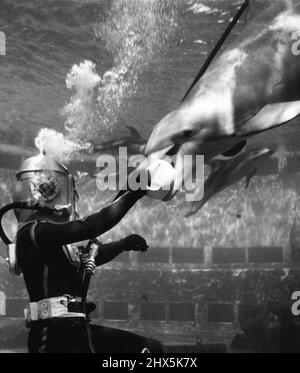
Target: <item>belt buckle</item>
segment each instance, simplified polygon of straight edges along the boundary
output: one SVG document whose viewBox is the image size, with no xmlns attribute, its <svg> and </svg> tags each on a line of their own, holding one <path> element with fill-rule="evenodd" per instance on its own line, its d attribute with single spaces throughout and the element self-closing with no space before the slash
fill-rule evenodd
<svg viewBox="0 0 300 373">
<path fill-rule="evenodd" d="M 40 301 L 39 300 L 37 309 L 38 315 L 38 319 L 44 320 L 50 318 L 51 318 L 52 314 L 51 305 L 51 301 L 50 303 L 49 299 L 44 299 Z"/>
<path fill-rule="evenodd" d="M 63 296 L 44 299 L 37 302 L 33 302 L 29 303 L 29 307 L 24 310 L 25 318 L 27 322 L 41 320 L 45 320 L 57 317 L 66 317 L 67 313 L 73 314 L 69 310 L 69 304 L 81 303 L 82 299 L 77 297 L 73 297 L 69 295 L 63 295 Z"/>
<path fill-rule="evenodd" d="M 38 307 L 36 302 L 30 302 L 27 308 L 24 309 L 24 314 L 26 322 L 35 321 L 39 320 L 38 319 Z"/>
</svg>

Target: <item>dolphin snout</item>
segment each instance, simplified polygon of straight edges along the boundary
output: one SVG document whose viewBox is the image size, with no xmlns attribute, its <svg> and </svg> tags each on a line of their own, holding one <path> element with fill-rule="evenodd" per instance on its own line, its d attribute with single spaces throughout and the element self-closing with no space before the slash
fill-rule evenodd
<svg viewBox="0 0 300 373">
<path fill-rule="evenodd" d="M 192 130 L 188 127 L 183 118 L 183 113 L 179 110 L 170 113 L 161 120 L 155 127 L 147 143 L 145 151 L 146 156 L 156 152 L 163 149 L 182 144 L 191 136 Z"/>
<path fill-rule="evenodd" d="M 155 136 L 155 134 L 152 134 L 149 140 L 146 145 L 145 151 L 145 155 L 148 156 L 161 150 L 164 149 L 172 148 L 175 145 L 171 138 L 165 138 L 163 139 L 158 136 Z"/>
</svg>

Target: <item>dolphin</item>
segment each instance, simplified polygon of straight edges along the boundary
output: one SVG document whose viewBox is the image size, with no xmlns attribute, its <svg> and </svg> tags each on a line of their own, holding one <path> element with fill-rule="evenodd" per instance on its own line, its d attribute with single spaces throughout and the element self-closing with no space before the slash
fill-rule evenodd
<svg viewBox="0 0 300 373">
<path fill-rule="evenodd" d="M 126 147 L 129 154 L 135 155 L 136 154 L 143 154 L 146 146 L 147 140 L 142 138 L 137 129 L 131 126 L 126 126 L 130 133 L 130 135 L 124 136 L 119 138 L 113 139 L 106 141 L 99 145 L 93 145 L 93 153 L 104 152 L 110 153 L 118 151 L 120 147 Z"/>
<path fill-rule="evenodd" d="M 185 216 L 190 216 L 196 213 L 200 209 L 214 196 L 237 182 L 245 177 L 246 177 L 246 188 L 248 188 L 251 178 L 257 174 L 257 167 L 271 157 L 274 152 L 266 148 L 263 149 L 243 152 L 232 158 L 227 160 L 214 158 L 208 165 L 211 166 L 212 170 L 204 185 L 204 197 L 199 201 L 192 203 L 189 213 Z"/>
<path fill-rule="evenodd" d="M 146 146 L 145 153 L 151 161 L 164 156 L 166 153 L 175 155 L 175 179 L 172 193 L 175 194 L 182 184 L 183 174 L 183 157 L 187 154 L 191 155 L 200 154 L 204 155 L 206 164 L 217 155 L 236 149 L 236 154 L 243 149 L 249 137 L 255 139 L 255 135 L 292 121 L 300 115 L 300 59 L 298 55 L 295 40 L 300 28 L 300 0 L 252 0 L 248 16 L 249 21 L 238 37 L 215 58 L 198 81 L 194 82 L 187 95 L 177 108 L 164 117 L 154 128 Z"/>
</svg>

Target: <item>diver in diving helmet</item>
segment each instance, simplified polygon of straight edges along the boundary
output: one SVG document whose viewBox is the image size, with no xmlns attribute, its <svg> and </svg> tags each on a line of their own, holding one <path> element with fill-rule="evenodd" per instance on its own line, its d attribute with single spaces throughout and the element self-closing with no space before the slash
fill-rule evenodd
<svg viewBox="0 0 300 373">
<path fill-rule="evenodd" d="M 109 262 L 124 251 L 147 251 L 147 242 L 141 236 L 133 234 L 118 241 L 102 245 L 96 238 L 114 227 L 137 201 L 147 193 L 141 190 L 126 192 L 103 209 L 80 220 L 77 210 L 77 202 L 78 198 L 73 177 L 65 167 L 50 157 L 42 155 L 25 160 L 18 171 L 13 203 L 0 210 L 0 221 L 6 211 L 13 208 L 19 224 L 15 243 L 10 242 L 0 223 L 0 236 L 9 247 L 10 270 L 17 274 L 22 272 L 29 295 L 30 302 L 25 311 L 26 318 L 29 329 L 28 348 L 29 352 L 141 352 L 146 350 L 152 352 L 162 352 L 162 345 L 158 342 L 126 331 L 90 324 L 89 314 L 96 306 L 86 301 L 90 279 L 96 266 Z M 85 247 L 75 243 L 89 240 Z"/>
<path fill-rule="evenodd" d="M 22 164 L 16 175 L 17 179 L 14 192 L 14 202 L 25 201 L 45 207 L 53 208 L 53 213 L 55 213 L 55 222 L 59 217 L 56 215 L 61 215 L 61 221 L 74 219 L 78 217 L 77 208 L 78 195 L 75 186 L 75 181 L 73 175 L 69 173 L 68 169 L 63 165 L 52 158 L 43 155 L 39 155 L 25 160 Z M 24 211 L 15 210 L 18 220 L 27 220 L 27 217 L 23 216 Z M 48 213 L 43 218 L 47 220 L 52 219 L 48 209 Z M 42 208 L 37 215 L 41 216 L 44 213 Z"/>
</svg>

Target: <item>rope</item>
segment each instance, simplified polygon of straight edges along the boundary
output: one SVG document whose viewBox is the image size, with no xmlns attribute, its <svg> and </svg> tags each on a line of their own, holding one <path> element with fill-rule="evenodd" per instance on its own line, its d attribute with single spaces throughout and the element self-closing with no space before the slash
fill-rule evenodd
<svg viewBox="0 0 300 373">
<path fill-rule="evenodd" d="M 236 14 L 224 32 L 212 51 L 203 65 L 200 70 L 190 87 L 183 98 L 181 102 L 182 103 L 186 98 L 192 89 L 198 81 L 204 74 L 207 70 L 211 63 L 222 46 L 231 32 L 234 27 L 248 6 L 250 0 L 245 0 L 241 7 Z"/>
</svg>

